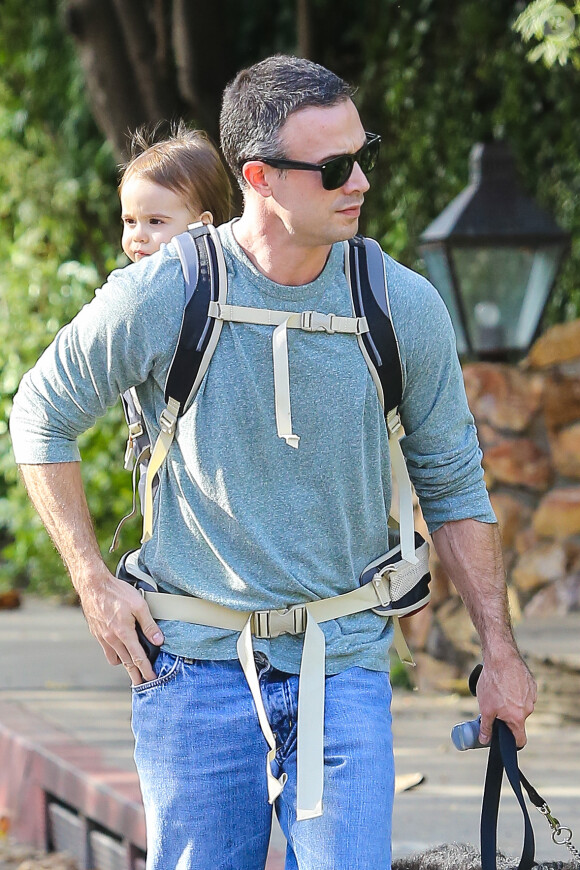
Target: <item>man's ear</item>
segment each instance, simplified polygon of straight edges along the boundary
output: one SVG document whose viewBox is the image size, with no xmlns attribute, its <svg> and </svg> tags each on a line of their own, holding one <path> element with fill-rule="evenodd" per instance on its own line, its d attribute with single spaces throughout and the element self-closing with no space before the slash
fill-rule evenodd
<svg viewBox="0 0 580 870">
<path fill-rule="evenodd" d="M 270 185 L 267 179 L 267 171 L 269 167 L 261 161 L 249 161 L 243 164 L 242 172 L 244 179 L 248 185 L 258 193 L 265 198 L 270 197 L 272 193 Z"/>
</svg>

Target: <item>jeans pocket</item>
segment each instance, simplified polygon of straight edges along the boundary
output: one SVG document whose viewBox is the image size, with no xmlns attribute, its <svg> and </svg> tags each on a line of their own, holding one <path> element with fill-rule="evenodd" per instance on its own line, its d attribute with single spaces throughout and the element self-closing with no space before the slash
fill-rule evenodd
<svg viewBox="0 0 580 870">
<path fill-rule="evenodd" d="M 177 676 L 179 668 L 183 661 L 181 657 L 162 651 L 161 650 L 153 666 L 156 675 L 155 679 L 131 687 L 134 694 L 139 694 L 154 688 L 165 685 Z"/>
</svg>

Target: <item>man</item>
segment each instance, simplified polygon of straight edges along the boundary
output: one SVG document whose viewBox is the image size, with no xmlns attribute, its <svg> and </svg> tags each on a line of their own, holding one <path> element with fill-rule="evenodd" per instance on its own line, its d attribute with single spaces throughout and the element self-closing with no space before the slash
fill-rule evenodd
<svg viewBox="0 0 580 870">
<path fill-rule="evenodd" d="M 185 299 L 181 268 L 173 245 L 143 262 L 113 274 L 96 297 L 61 334 L 20 387 L 12 420 L 16 456 L 32 498 L 66 562 L 89 624 L 111 664 L 124 663 L 133 681 L 136 755 L 148 821 L 148 867 L 253 870 L 264 867 L 270 825 L 262 730 L 236 651 L 237 633 L 174 620 L 156 625 L 139 593 L 111 576 L 99 555 L 80 481 L 75 439 L 126 387 L 137 384 L 147 428 L 156 436 L 166 374 L 177 339 Z M 153 535 L 141 550 L 140 565 L 169 593 L 193 595 L 238 610 L 271 609 L 333 596 L 353 588 L 363 567 L 387 549 L 387 520 L 390 491 L 387 432 L 377 393 L 354 335 L 293 331 L 287 342 L 292 412 L 279 422 L 277 388 L 272 375 L 272 327 L 226 321 L 205 379 L 190 409 L 182 418 L 161 476 Z M 313 310 L 348 317 L 352 313 L 340 242 L 355 235 L 368 182 L 361 165 L 372 169 L 367 138 L 347 85 L 332 73 L 308 61 L 278 55 L 240 73 L 225 91 L 221 119 L 222 148 L 244 194 L 243 217 L 219 229 L 226 256 L 230 304 L 287 311 Z M 497 715 L 509 723 L 520 746 L 525 743 L 524 721 L 534 705 L 535 685 L 517 651 L 510 628 L 499 538 L 482 479 L 479 448 L 465 398 L 449 317 L 427 281 L 385 257 L 393 317 L 406 378 L 401 406 L 407 462 L 440 558 L 464 599 L 481 637 L 485 667 L 478 687 L 484 741 Z M 367 611 L 322 624 L 326 641 L 323 812 L 296 819 L 297 703 L 302 635 L 253 639 L 264 711 L 277 743 L 271 767 L 280 785 L 275 808 L 288 841 L 288 869 L 389 868 L 393 771 L 388 650 L 392 637 L 391 623 Z M 136 639 L 135 619 L 153 644 L 165 643 L 153 671 Z"/>
</svg>

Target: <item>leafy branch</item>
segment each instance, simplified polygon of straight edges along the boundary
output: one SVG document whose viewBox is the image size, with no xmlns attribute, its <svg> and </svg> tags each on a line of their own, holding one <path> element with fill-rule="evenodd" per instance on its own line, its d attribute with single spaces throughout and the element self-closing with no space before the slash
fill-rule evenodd
<svg viewBox="0 0 580 870">
<path fill-rule="evenodd" d="M 548 69 L 556 64 L 565 65 L 569 60 L 575 68 L 580 69 L 580 54 L 577 50 L 580 46 L 580 2 L 574 3 L 572 7 L 558 0 L 533 0 L 514 22 L 513 29 L 520 34 L 526 43 L 536 39 L 538 43 L 529 51 L 527 57 L 532 62 L 541 61 Z"/>
</svg>

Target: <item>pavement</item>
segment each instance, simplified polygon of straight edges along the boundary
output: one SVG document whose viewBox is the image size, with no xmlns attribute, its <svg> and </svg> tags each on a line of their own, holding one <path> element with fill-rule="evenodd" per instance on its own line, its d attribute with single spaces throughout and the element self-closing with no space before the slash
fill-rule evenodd
<svg viewBox="0 0 580 870">
<path fill-rule="evenodd" d="M 21 609 L 0 612 L 0 833 L 7 828 L 16 841 L 72 852 L 81 867 L 96 870 L 140 870 L 144 869 L 145 824 L 133 759 L 128 678 L 123 669 L 109 667 L 96 641 L 90 636 L 80 609 L 27 597 Z M 476 716 L 476 700 L 455 693 L 395 691 L 393 703 L 395 758 L 399 787 L 415 782 L 415 786 L 396 795 L 394 812 L 393 851 L 395 858 L 447 841 L 478 844 L 481 798 L 487 755 L 485 749 L 458 753 L 449 739 L 453 724 Z M 516 630 L 520 647 L 539 676 L 540 702 L 528 725 L 529 742 L 518 758 L 523 772 L 549 804 L 553 815 L 574 832 L 573 842 L 580 848 L 580 613 L 563 618 L 527 621 Z M 498 843 L 503 852 L 519 857 L 522 843 L 522 816 L 508 785 L 502 795 Z M 530 806 L 536 837 L 536 854 L 540 860 L 568 860 L 567 849 L 552 842 L 547 821 Z M 283 870 L 285 845 L 281 830 L 274 824 L 267 870 Z"/>
</svg>

